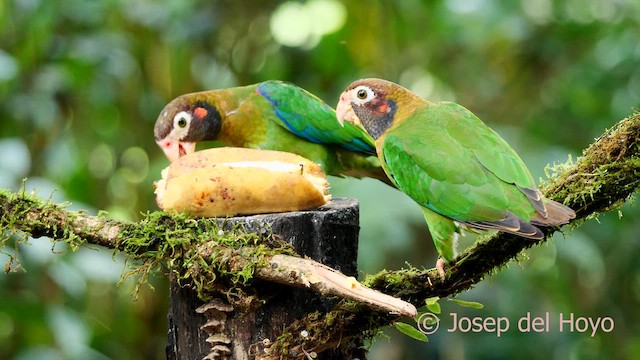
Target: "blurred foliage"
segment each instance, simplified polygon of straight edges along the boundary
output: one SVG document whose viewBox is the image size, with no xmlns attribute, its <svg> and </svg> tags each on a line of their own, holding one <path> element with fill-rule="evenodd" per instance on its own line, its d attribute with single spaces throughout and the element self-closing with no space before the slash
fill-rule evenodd
<svg viewBox="0 0 640 360">
<path fill-rule="evenodd" d="M 166 103 L 181 93 L 248 84 L 268 79 L 289 80 L 315 93 L 333 105 L 344 87 L 357 78 L 373 75 L 395 81 L 432 100 L 454 100 L 471 109 L 506 138 L 529 165 L 535 177 L 543 177 L 545 164 L 575 156 L 607 127 L 629 114 L 640 102 L 640 3 L 634 0 L 526 0 L 507 2 L 487 0 L 405 0 L 396 2 L 319 0 L 276 2 L 145 0 L 81 1 L 7 0 L 0 2 L 0 186 L 17 190 L 23 177 L 29 177 L 28 188 L 57 201 L 71 201 L 73 209 L 107 210 L 112 217 L 135 220 L 146 210 L 155 209 L 151 183 L 167 163 L 152 139 L 154 119 Z M 627 204 L 620 215 L 609 213 L 542 247 L 537 248 L 461 297 L 484 303 L 484 310 L 468 309 L 444 301 L 441 329 L 422 344 L 390 329 L 391 340 L 379 339 L 372 345 L 370 359 L 509 359 L 514 357 L 532 359 L 587 359 L 634 358 L 640 349 L 640 245 L 640 210 Z M 102 249 L 84 249 L 78 254 L 52 254 L 51 244 L 39 239 L 21 250 L 22 269 L 0 277 L 0 359 L 120 359 L 163 358 L 166 335 L 167 285 L 164 279 L 155 279 L 156 291 L 144 291 L 136 302 L 130 297 L 131 283 L 116 287 L 125 260 Z M 360 269 L 367 272 L 403 266 L 405 261 L 417 266 L 432 266 L 436 256 L 417 207 L 403 195 L 374 181 L 333 179 L 333 196 L 353 196 L 361 201 Z M 616 328 L 610 333 L 585 334 L 574 332 L 522 333 L 513 328 L 506 334 L 446 332 L 450 312 L 468 316 L 506 316 L 514 323 L 529 312 L 538 317 L 548 311 L 555 320 L 559 314 L 614 318 Z"/>
</svg>

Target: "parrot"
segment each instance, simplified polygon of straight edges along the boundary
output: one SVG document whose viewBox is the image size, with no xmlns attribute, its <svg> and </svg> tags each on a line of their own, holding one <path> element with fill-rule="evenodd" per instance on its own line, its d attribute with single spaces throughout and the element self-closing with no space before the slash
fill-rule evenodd
<svg viewBox="0 0 640 360">
<path fill-rule="evenodd" d="M 479 232 L 486 230 L 496 230 L 531 239 L 542 239 L 544 235 L 539 227 L 553 227 L 565 224 L 575 217 L 575 212 L 567 206 L 544 197 L 537 187 L 526 165 L 505 140 L 465 107 L 453 102 L 430 102 L 398 84 L 386 80 L 371 78 L 352 82 L 340 96 L 336 111 L 339 123 L 355 125 L 374 139 L 377 154 L 382 167 L 395 187 L 407 195 L 420 206 L 439 257 L 436 266 L 440 276 L 445 277 L 444 267 L 455 259 L 457 239 L 464 230 Z"/>
<path fill-rule="evenodd" d="M 170 161 L 195 151 L 196 143 L 209 140 L 218 142 L 225 146 L 284 151 L 298 154 L 319 164 L 328 175 L 375 178 L 390 183 L 376 156 L 374 140 L 355 126 L 341 126 L 336 118 L 335 110 L 313 94 L 293 84 L 276 80 L 270 80 L 252 85 L 191 93 L 180 96 L 168 103 L 161 112 L 155 123 L 154 136 L 156 142 Z"/>
</svg>

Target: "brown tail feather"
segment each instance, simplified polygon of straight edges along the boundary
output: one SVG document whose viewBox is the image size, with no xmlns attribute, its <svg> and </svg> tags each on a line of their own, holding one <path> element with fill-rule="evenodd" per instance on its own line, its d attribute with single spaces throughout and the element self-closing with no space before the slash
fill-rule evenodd
<svg viewBox="0 0 640 360">
<path fill-rule="evenodd" d="M 540 193 L 536 191 L 523 191 L 529 198 L 537 211 L 536 215 L 528 222 L 518 217 L 511 212 L 507 212 L 507 217 L 498 221 L 464 222 L 460 223 L 472 228 L 487 230 L 492 229 L 532 239 L 543 239 L 543 232 L 537 226 L 542 226 L 547 227 L 563 225 L 575 218 L 576 214 L 571 208 L 557 202 L 542 197 Z M 536 199 L 538 193 L 540 197 Z"/>
<path fill-rule="evenodd" d="M 542 226 L 557 226 L 562 225 L 567 223 L 571 220 L 575 218 L 576 214 L 572 209 L 564 205 L 549 199 L 544 199 L 545 206 L 547 211 L 546 217 L 539 213 L 531 220 L 531 224 Z"/>
<path fill-rule="evenodd" d="M 547 217 L 547 210 L 545 204 L 543 200 L 544 198 L 541 193 L 538 189 L 530 189 L 521 187 L 517 185 L 518 189 L 527 197 L 538 213 L 540 213 L 543 217 Z"/>
<path fill-rule="evenodd" d="M 463 224 L 473 228 L 487 230 L 491 229 L 509 233 L 520 236 L 533 239 L 543 239 L 543 234 L 540 229 L 528 222 L 518 217 L 509 211 L 506 218 L 497 221 L 487 222 L 464 222 Z"/>
<path fill-rule="evenodd" d="M 570 220 L 575 218 L 575 212 L 570 208 L 555 201 L 544 198 L 538 189 L 529 189 L 518 186 L 519 190 L 528 198 L 530 202 L 535 208 L 537 212 L 530 222 L 534 225 L 545 226 L 558 226 L 568 223 Z"/>
</svg>

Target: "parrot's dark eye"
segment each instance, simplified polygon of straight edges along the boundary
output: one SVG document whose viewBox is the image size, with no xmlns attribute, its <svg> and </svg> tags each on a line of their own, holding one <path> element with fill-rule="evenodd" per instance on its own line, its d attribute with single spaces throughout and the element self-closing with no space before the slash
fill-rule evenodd
<svg viewBox="0 0 640 360">
<path fill-rule="evenodd" d="M 183 118 L 178 119 L 177 125 L 182 128 L 183 128 L 187 125 L 187 121 L 186 118 L 182 117 Z"/>
<path fill-rule="evenodd" d="M 360 99 L 366 99 L 367 95 L 367 91 L 365 89 L 361 89 L 357 91 L 356 96 Z"/>
</svg>

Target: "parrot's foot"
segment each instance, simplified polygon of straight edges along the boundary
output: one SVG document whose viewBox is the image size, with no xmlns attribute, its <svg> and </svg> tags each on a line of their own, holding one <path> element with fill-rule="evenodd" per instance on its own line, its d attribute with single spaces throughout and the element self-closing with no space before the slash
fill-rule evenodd
<svg viewBox="0 0 640 360">
<path fill-rule="evenodd" d="M 446 263 L 444 259 L 442 258 L 438 258 L 438 259 L 435 266 L 438 273 L 442 280 L 443 279 L 444 281 L 445 275 L 445 270 Z"/>
</svg>

